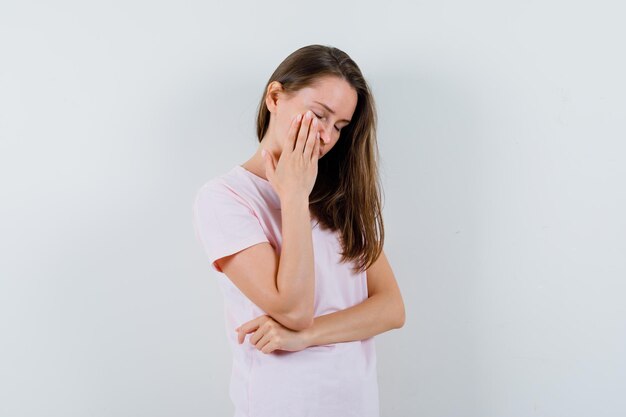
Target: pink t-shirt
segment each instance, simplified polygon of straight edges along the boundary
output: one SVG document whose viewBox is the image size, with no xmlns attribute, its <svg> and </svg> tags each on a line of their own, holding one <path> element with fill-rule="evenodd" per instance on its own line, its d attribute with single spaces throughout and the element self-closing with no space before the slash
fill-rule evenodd
<svg viewBox="0 0 626 417">
<path fill-rule="evenodd" d="M 237 164 L 230 171 L 208 181 L 198 190 L 193 208 L 195 234 L 203 246 L 212 269 L 216 275 L 224 297 L 226 334 L 233 353 L 232 371 L 229 392 L 235 407 L 235 417 L 379 417 L 379 404 L 374 336 L 361 340 L 309 347 L 297 352 L 277 350 L 266 355 L 248 341 L 252 333 L 247 334 L 244 343 L 238 344 L 235 327 L 266 313 L 246 297 L 214 263 L 218 259 L 262 242 L 269 242 L 279 255 L 282 243 L 280 199 L 270 183 Z M 351 263 L 340 264 L 340 245 L 338 232 L 323 230 L 313 218 L 311 222 L 315 272 L 315 316 L 328 314 L 360 303 L 368 297 L 366 273 L 352 274 Z"/>
</svg>

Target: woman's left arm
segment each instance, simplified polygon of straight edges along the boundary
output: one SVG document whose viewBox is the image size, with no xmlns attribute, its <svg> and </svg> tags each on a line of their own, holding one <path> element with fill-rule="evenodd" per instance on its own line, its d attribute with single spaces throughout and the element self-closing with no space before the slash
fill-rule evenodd
<svg viewBox="0 0 626 417">
<path fill-rule="evenodd" d="M 362 340 L 395 328 L 403 327 L 405 320 L 405 313 L 403 299 L 391 268 L 383 251 L 376 261 L 366 270 L 368 291 L 368 298 L 354 306 L 325 315 L 314 317 L 313 324 L 304 330 L 296 331 L 285 327 L 271 317 L 265 314 L 247 322 L 235 329 L 238 333 L 238 340 L 241 345 L 245 339 L 246 334 L 253 333 L 248 341 L 264 353 L 270 353 L 276 349 L 293 351 L 304 349 L 311 346 Z"/>
<path fill-rule="evenodd" d="M 365 339 L 392 329 L 403 327 L 405 320 L 405 310 L 403 300 L 393 272 L 383 250 L 377 260 L 366 270 L 368 291 L 368 298 L 359 304 L 328 314 L 315 317 L 312 326 L 299 332 L 307 346 L 311 346 L 353 341 Z"/>
</svg>

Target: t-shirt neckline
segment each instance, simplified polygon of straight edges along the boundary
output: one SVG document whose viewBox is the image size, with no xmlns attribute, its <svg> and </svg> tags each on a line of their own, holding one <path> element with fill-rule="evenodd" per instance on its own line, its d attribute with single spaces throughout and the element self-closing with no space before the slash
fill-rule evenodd
<svg viewBox="0 0 626 417">
<path fill-rule="evenodd" d="M 233 169 L 240 172 L 244 176 L 260 186 L 269 196 L 270 201 L 273 208 L 280 210 L 281 208 L 280 199 L 278 195 L 269 181 L 260 177 L 237 163 Z"/>
<path fill-rule="evenodd" d="M 247 176 L 251 178 L 265 187 L 274 195 L 274 200 L 275 208 L 279 210 L 281 209 L 280 200 L 278 196 L 273 187 L 269 181 L 260 177 L 239 164 L 238 164 L 233 168 L 238 170 Z M 311 220 L 316 222 L 315 223 L 314 227 L 317 227 L 319 222 L 314 219 Z"/>
</svg>

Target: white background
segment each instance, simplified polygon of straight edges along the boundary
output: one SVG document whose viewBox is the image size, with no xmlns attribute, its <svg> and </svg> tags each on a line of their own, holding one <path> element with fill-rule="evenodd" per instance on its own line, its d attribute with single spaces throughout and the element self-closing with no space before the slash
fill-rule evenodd
<svg viewBox="0 0 626 417">
<path fill-rule="evenodd" d="M 407 315 L 405 327 L 376 336 L 382 417 L 409 416 L 440 417 L 593 417 L 626 415 L 626 346 L 626 190 L 624 8 L 618 1 L 501 1 L 269 2 L 129 1 L 55 2 L 3 1 L 0 6 L 0 416 L 90 416 L 232 416 L 228 392 L 231 359 L 224 333 L 221 295 L 192 228 L 192 203 L 196 190 L 209 179 L 248 159 L 256 148 L 254 114 L 269 75 L 289 53 L 312 42 L 335 46 L 347 52 L 358 64 L 372 87 L 378 108 L 387 253 L 404 295 Z"/>
</svg>

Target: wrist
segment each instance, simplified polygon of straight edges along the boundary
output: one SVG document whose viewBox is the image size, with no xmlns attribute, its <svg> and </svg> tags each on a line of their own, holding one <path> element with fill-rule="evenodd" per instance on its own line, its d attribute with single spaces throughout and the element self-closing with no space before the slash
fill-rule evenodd
<svg viewBox="0 0 626 417">
<path fill-rule="evenodd" d="M 291 194 L 287 196 L 279 196 L 279 201 L 280 199 L 281 206 L 292 206 L 295 208 L 307 208 L 308 210 L 309 204 L 309 200 L 308 196 Z"/>
</svg>

